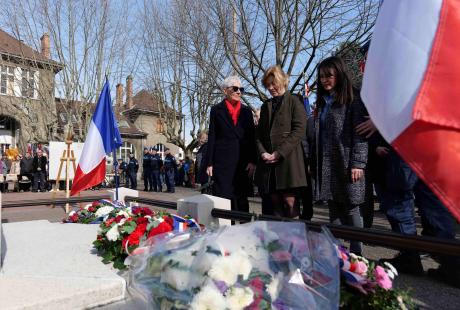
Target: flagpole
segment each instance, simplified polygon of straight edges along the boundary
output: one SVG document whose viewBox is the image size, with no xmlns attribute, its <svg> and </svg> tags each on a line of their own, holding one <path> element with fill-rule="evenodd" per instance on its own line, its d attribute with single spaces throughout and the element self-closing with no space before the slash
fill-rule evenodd
<svg viewBox="0 0 460 310">
<path fill-rule="evenodd" d="M 114 164 L 115 176 L 115 194 L 115 200 L 118 201 L 118 194 L 119 180 L 117 174 L 117 170 L 118 162 L 116 156 L 116 150 L 114 150 L 113 153 Z"/>
</svg>

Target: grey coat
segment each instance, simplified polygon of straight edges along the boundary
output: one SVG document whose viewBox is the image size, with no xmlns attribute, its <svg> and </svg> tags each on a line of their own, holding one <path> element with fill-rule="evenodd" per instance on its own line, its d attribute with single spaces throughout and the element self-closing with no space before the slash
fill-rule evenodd
<svg viewBox="0 0 460 310">
<path fill-rule="evenodd" d="M 349 204 L 362 204 L 365 200 L 365 193 L 366 185 L 364 176 L 358 182 L 352 183 L 351 178 L 351 168 L 357 168 L 366 169 L 368 150 L 368 145 L 366 139 L 356 133 L 355 127 L 364 120 L 365 113 L 365 108 L 358 94 L 356 94 L 353 103 L 346 105 L 342 105 L 334 101 L 326 116 L 325 125 L 327 134 L 322 144 L 316 143 L 316 152 L 317 166 L 316 177 L 319 188 L 320 199 L 325 200 L 333 200 L 340 203 Z M 315 125 L 315 141 L 319 141 L 320 127 L 319 117 L 316 118 Z M 317 115 L 321 115 L 321 109 Z"/>
</svg>

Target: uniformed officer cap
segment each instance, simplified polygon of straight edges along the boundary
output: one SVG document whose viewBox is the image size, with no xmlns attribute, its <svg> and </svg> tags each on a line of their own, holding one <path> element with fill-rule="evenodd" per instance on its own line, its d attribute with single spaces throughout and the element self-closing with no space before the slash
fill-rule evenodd
<svg viewBox="0 0 460 310">
<path fill-rule="evenodd" d="M 144 147 L 144 150 L 148 150 L 148 147 Z"/>
<path fill-rule="evenodd" d="M 157 151 L 156 147 L 151 147 L 150 150 L 153 151 Z"/>
</svg>

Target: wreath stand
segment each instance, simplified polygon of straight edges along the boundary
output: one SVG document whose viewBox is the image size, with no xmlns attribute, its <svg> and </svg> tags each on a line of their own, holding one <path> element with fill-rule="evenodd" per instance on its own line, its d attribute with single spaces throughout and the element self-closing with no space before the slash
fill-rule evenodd
<svg viewBox="0 0 460 310">
<path fill-rule="evenodd" d="M 62 169 L 65 163 L 65 170 L 66 192 L 66 198 L 70 198 L 70 175 L 69 177 L 70 162 L 72 162 L 72 166 L 75 177 L 76 171 L 76 160 L 74 155 L 74 151 L 71 147 L 73 140 L 73 135 L 69 129 L 66 140 L 67 148 L 63 153 L 60 159 L 60 165 L 58 171 L 55 188 L 55 192 L 59 192 L 59 184 L 61 177 Z M 70 207 L 69 203 L 66 203 L 65 208 L 66 213 L 70 213 Z M 52 207 L 54 208 L 54 204 Z"/>
</svg>

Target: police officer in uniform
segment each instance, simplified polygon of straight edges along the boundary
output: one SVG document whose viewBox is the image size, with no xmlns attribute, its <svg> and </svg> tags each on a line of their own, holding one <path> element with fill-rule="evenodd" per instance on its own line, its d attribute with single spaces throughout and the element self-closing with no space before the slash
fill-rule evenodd
<svg viewBox="0 0 460 310">
<path fill-rule="evenodd" d="M 138 161 L 137 160 L 134 156 L 134 153 L 130 153 L 130 158 L 127 167 L 128 176 L 130 185 L 131 185 L 130 189 L 137 189 L 137 174 L 139 167 Z"/>
<path fill-rule="evenodd" d="M 143 169 L 144 187 L 144 191 L 152 190 L 152 171 L 151 166 L 152 156 L 149 152 L 148 148 L 144 146 L 143 165 Z"/>
<path fill-rule="evenodd" d="M 171 193 L 175 193 L 175 171 L 177 168 L 177 166 L 175 158 L 170 153 L 170 151 L 167 147 L 165 150 L 166 157 L 165 155 L 164 163 L 165 179 L 167 187 L 167 191 Z"/>
<path fill-rule="evenodd" d="M 163 162 L 160 157 L 155 147 L 150 148 L 151 160 L 151 169 L 152 173 L 151 175 L 152 177 L 153 191 L 158 192 L 162 192 L 162 185 L 160 175 L 160 171 L 163 165 Z M 152 186 L 151 189 L 152 191 Z"/>
<path fill-rule="evenodd" d="M 126 187 L 129 187 L 129 184 L 126 175 L 127 163 L 122 160 L 124 159 L 120 158 L 116 161 L 118 162 L 116 166 L 115 167 L 117 170 L 117 175 L 115 179 L 114 180 L 115 184 L 114 185 L 115 187 L 117 184 L 118 182 L 118 186 L 121 186 L 122 181 L 124 181 Z"/>
</svg>

